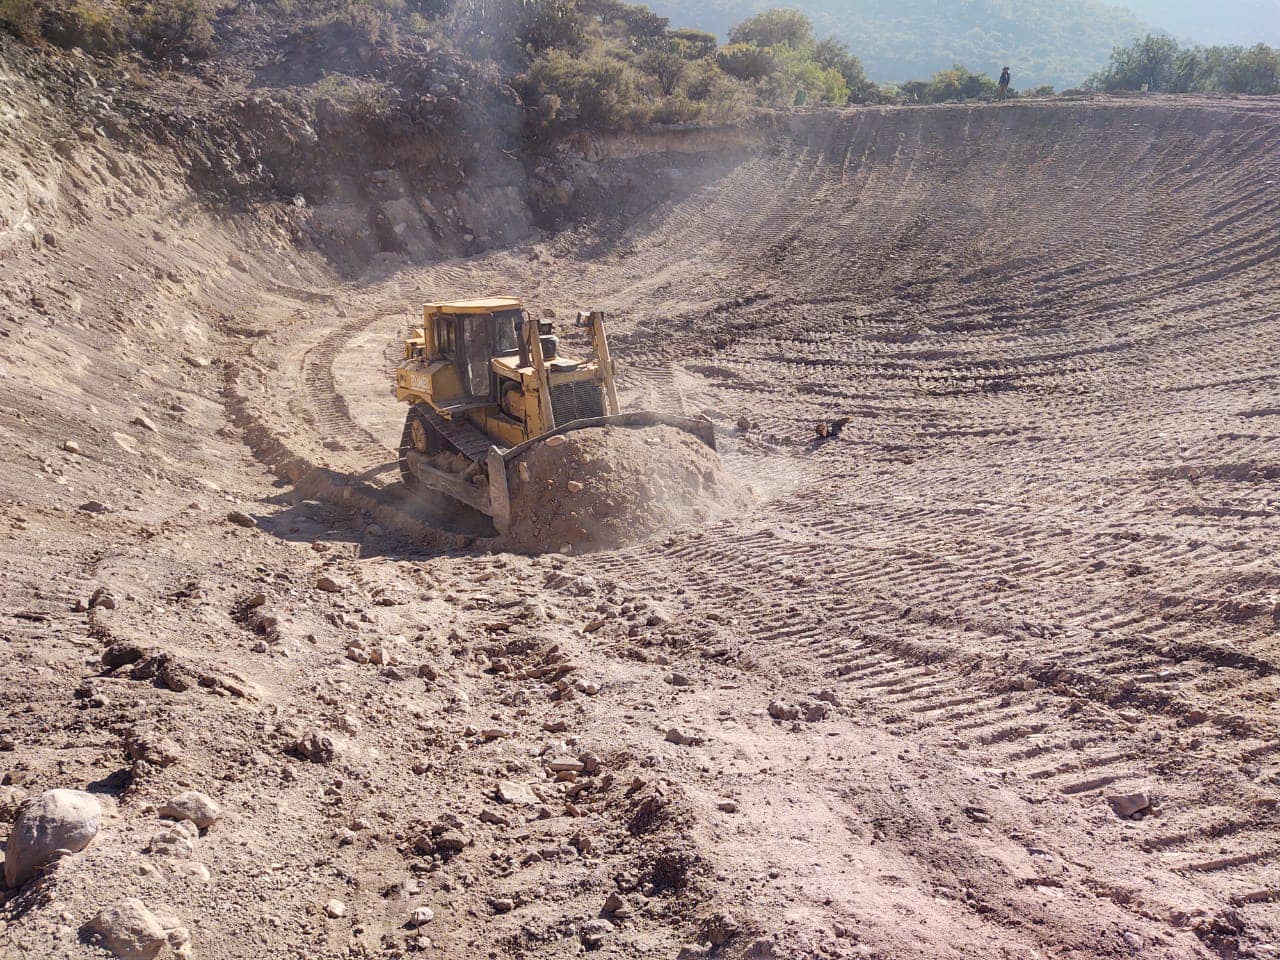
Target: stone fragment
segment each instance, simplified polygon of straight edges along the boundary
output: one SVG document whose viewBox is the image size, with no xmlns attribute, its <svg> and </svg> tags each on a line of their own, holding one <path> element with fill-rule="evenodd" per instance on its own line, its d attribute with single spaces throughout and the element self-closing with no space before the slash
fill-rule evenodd
<svg viewBox="0 0 1280 960">
<path fill-rule="evenodd" d="M 596 918 L 584 924 L 582 928 L 581 937 L 584 945 L 589 949 L 595 949 L 601 946 L 608 937 L 614 930 L 614 925 L 608 920 L 604 918 Z"/>
<path fill-rule="evenodd" d="M 252 528 L 257 526 L 257 522 L 253 517 L 242 511 L 238 510 L 233 510 L 227 513 L 227 520 L 233 524 L 246 528 Z"/>
<path fill-rule="evenodd" d="M 799 707 L 783 700 L 775 699 L 770 702 L 768 706 L 768 712 L 771 717 L 777 720 L 786 721 L 794 721 L 800 718 L 801 712 Z"/>
<path fill-rule="evenodd" d="M 177 743 L 170 738 L 163 736 L 152 730 L 134 728 L 126 735 L 125 745 L 130 758 L 160 767 L 167 767 L 177 762 L 181 756 L 181 749 Z"/>
<path fill-rule="evenodd" d="M 1106 798 L 1115 813 L 1122 818 L 1131 817 L 1150 808 L 1151 804 L 1149 795 L 1145 792 L 1140 791 L 1135 793 L 1125 794 L 1112 794 Z"/>
<path fill-rule="evenodd" d="M 540 802 L 530 785 L 526 783 L 505 780 L 498 783 L 496 791 L 497 798 L 504 803 L 516 805 L 531 805 Z"/>
<path fill-rule="evenodd" d="M 125 898 L 104 908 L 85 925 L 84 932 L 120 960 L 153 960 L 168 943 L 165 931 L 158 920 L 142 902 L 135 898 Z"/>
<path fill-rule="evenodd" d="M 16 818 L 22 805 L 27 800 L 27 792 L 18 786 L 5 785 L 0 787 L 0 823 L 12 823 Z"/>
<path fill-rule="evenodd" d="M 161 817 L 190 821 L 201 829 L 206 829 L 220 817 L 220 807 L 215 801 L 201 792 L 190 790 L 176 795 L 161 806 L 158 812 Z"/>
<path fill-rule="evenodd" d="M 316 579 L 315 587 L 323 592 L 334 593 L 341 593 L 345 589 L 343 585 L 333 578 L 327 575 L 322 575 Z"/>
<path fill-rule="evenodd" d="M 113 670 L 136 662 L 141 659 L 144 654 L 144 650 L 136 644 L 125 641 L 119 641 L 108 647 L 101 656 L 101 665 L 108 670 Z"/>
<path fill-rule="evenodd" d="M 325 905 L 324 909 L 327 916 L 334 919 L 343 918 L 347 912 L 346 906 L 342 901 L 335 898 L 328 901 Z"/>
<path fill-rule="evenodd" d="M 665 741 L 680 745 L 695 746 L 703 743 L 702 738 L 697 737 L 683 733 L 678 728 L 672 727 L 665 732 Z"/>
<path fill-rule="evenodd" d="M 5 849 L 5 878 L 7 886 L 13 889 L 19 887 L 35 876 L 42 867 L 65 853 L 75 853 L 85 848 L 97 834 L 101 825 L 101 807 L 93 796 L 82 791 L 66 789 L 54 789 L 41 794 L 23 808 L 15 821 Z"/>
<path fill-rule="evenodd" d="M 312 729 L 307 732 L 297 741 L 296 746 L 297 751 L 313 763 L 326 764 L 332 762 L 336 757 L 337 751 L 335 741 L 331 737 L 316 729 Z"/>
</svg>

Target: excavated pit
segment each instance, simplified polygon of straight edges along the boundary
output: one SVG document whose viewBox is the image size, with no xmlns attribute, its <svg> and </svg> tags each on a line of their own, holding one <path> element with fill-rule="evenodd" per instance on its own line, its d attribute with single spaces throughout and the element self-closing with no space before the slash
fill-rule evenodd
<svg viewBox="0 0 1280 960">
<path fill-rule="evenodd" d="M 560 552 L 579 553 L 634 544 L 666 529 L 725 516 L 749 502 L 748 490 L 726 471 L 717 453 L 689 433 L 671 426 L 657 426 L 640 429 L 608 426 L 574 431 L 535 445 L 509 466 L 512 526 L 501 542 L 505 548 L 525 553 Z"/>
</svg>

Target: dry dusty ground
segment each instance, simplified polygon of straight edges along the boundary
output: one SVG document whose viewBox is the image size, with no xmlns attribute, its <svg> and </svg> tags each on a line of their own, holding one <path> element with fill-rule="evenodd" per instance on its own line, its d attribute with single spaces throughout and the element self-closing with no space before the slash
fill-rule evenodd
<svg viewBox="0 0 1280 960">
<path fill-rule="evenodd" d="M 133 895 L 189 928 L 194 956 L 665 957 L 1280 957 L 1277 517 L 1280 512 L 1280 105 L 1272 101 L 1147 101 L 814 113 L 720 180 L 617 238 L 572 236 L 400 273 L 376 284 L 336 284 L 263 228 L 209 220 L 142 168 L 128 197 L 97 156 L 27 162 L 73 212 L 11 259 L 5 294 L 23 310 L 4 332 L 3 639 L 5 782 L 29 792 L 64 785 L 96 791 L 108 813 L 99 840 L 0 903 L 0 951 L 7 957 L 90 956 L 77 930 L 104 902 Z M 403 414 L 388 392 L 397 338 L 424 299 L 502 292 L 562 311 L 590 305 L 609 310 L 629 404 L 712 415 L 730 467 L 758 493 L 748 513 L 607 554 L 533 557 L 488 554 L 482 541 L 417 530 L 396 488 L 392 454 Z M 216 797 L 224 814 L 188 851 L 158 845 L 155 805 L 185 784 Z M 177 763 L 130 762 L 124 743 L 146 728 L 177 741 Z M 109 644 L 136 643 L 154 658 L 104 674 L 99 658 Z M 333 739 L 333 756 L 310 762 L 295 747 L 311 729 Z M 499 780 L 535 785 L 528 806 L 498 801 Z M 1106 798 L 1143 792 L 1149 804 L 1122 819 Z M 818 441 L 813 424 L 849 417 L 839 435 Z M 76 214 L 70 176 L 99 200 Z M 101 586 L 115 605 L 73 612 Z M 420 904 L 435 916 L 415 932 L 405 923 Z M 252 514 L 255 529 L 226 522 L 232 508 Z"/>
</svg>

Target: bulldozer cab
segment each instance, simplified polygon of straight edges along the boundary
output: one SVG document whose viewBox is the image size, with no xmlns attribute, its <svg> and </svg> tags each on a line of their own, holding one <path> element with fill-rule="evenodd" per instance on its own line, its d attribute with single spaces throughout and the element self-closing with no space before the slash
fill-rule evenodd
<svg viewBox="0 0 1280 960">
<path fill-rule="evenodd" d="M 526 315 L 519 305 L 509 306 L 504 304 L 490 312 L 461 311 L 456 307 L 427 316 L 424 347 L 438 359 L 452 363 L 456 370 L 458 385 L 462 394 L 474 401 L 494 399 L 497 385 L 492 366 L 493 358 L 521 356 L 521 331 Z"/>
</svg>

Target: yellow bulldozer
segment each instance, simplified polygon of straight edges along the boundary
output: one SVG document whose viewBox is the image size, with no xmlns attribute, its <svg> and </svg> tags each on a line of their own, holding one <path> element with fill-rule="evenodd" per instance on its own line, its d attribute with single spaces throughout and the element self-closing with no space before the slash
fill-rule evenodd
<svg viewBox="0 0 1280 960">
<path fill-rule="evenodd" d="M 620 413 L 614 374 L 602 311 L 579 311 L 576 325 L 587 328 L 591 348 L 585 359 L 561 355 L 551 319 L 533 319 L 518 298 L 492 297 L 426 304 L 421 327 L 412 328 L 395 375 L 396 400 L 410 403 L 399 450 L 399 464 L 404 484 L 436 492 L 487 515 L 499 533 L 507 532 L 511 519 L 509 466 L 533 445 L 576 429 L 610 425 L 635 428 L 663 424 L 686 430 L 715 450 L 714 427 L 709 419 L 643 411 Z"/>
</svg>

